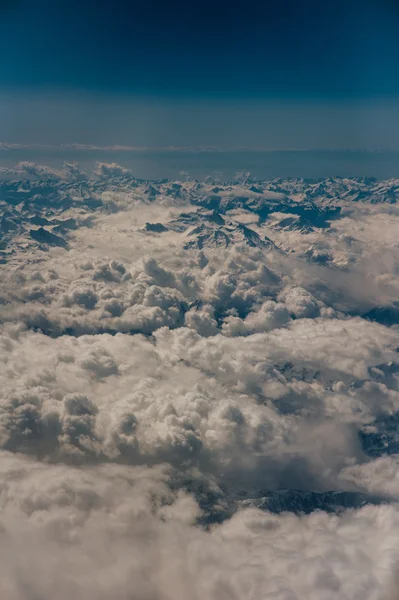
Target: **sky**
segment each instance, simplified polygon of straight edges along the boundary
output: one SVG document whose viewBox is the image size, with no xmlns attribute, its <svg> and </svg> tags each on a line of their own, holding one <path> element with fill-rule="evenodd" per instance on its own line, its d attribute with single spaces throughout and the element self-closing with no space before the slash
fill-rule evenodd
<svg viewBox="0 0 399 600">
<path fill-rule="evenodd" d="M 271 148 L 399 148 L 399 79 L 396 75 L 399 53 L 397 34 L 399 11 L 393 0 L 357 0 L 328 2 L 283 0 L 278 2 L 240 1 L 165 2 L 97 1 L 3 0 L 0 10 L 0 141 L 25 143 L 71 143 L 124 144 L 157 146 L 176 145 L 258 146 Z"/>
</svg>

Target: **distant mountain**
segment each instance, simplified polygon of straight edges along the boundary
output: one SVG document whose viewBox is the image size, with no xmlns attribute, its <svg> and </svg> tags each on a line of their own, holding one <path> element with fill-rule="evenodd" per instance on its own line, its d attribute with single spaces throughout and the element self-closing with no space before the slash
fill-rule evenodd
<svg viewBox="0 0 399 600">
<path fill-rule="evenodd" d="M 309 261 L 314 262 L 320 265 L 325 265 L 333 261 L 333 257 L 329 251 L 321 244 L 315 243 L 310 246 L 305 252 L 304 255 Z"/>
<path fill-rule="evenodd" d="M 206 224 L 201 224 L 187 232 L 187 237 L 192 238 L 183 247 L 187 249 L 196 248 L 201 249 L 206 248 L 227 247 L 232 244 L 244 244 L 252 247 L 256 247 L 269 250 L 274 249 L 278 249 L 276 245 L 267 237 L 261 238 L 261 236 L 253 230 L 240 223 L 235 223 L 231 222 L 222 226 L 213 227 Z"/>
<path fill-rule="evenodd" d="M 42 228 L 36 229 L 32 229 L 28 232 L 33 239 L 41 244 L 52 246 L 67 247 L 67 242 L 61 237 L 41 227 Z"/>
<path fill-rule="evenodd" d="M 286 240 L 280 242 L 280 234 L 291 232 L 307 236 L 330 228 L 330 222 L 339 219 L 343 209 L 350 210 L 354 203 L 376 203 L 396 204 L 399 198 L 399 180 L 379 181 L 373 178 L 277 179 L 263 181 L 229 182 L 218 183 L 193 181 L 172 182 L 167 180 L 151 181 L 140 179 L 117 169 L 111 173 L 92 180 L 82 178 L 65 180 L 52 174 L 26 176 L 22 179 L 0 181 L 0 249 L 3 263 L 16 252 L 25 252 L 31 247 L 62 246 L 68 248 L 68 240 L 75 230 L 102 212 L 108 213 L 126 209 L 129 202 L 143 204 L 169 203 L 175 208 L 181 207 L 180 214 L 167 222 L 148 222 L 140 229 L 148 235 L 162 234 L 171 231 L 181 235 L 182 246 L 187 249 L 200 249 L 226 248 L 235 244 L 243 244 L 260 249 L 293 252 Z M 337 265 L 327 247 L 312 238 L 306 250 L 301 250 L 301 257 L 321 265 Z M 397 321 L 396 311 L 376 308 L 367 318 L 380 322 Z M 344 268 L 345 259 L 341 260 L 339 268 Z M 122 195 L 125 201 L 119 205 L 118 200 Z"/>
<path fill-rule="evenodd" d="M 366 319 L 379 323 L 386 326 L 399 325 L 399 302 L 395 302 L 388 306 L 379 306 L 375 307 L 362 315 Z"/>
<path fill-rule="evenodd" d="M 197 211 L 186 213 L 181 213 L 178 217 L 167 224 L 168 228 L 184 234 L 189 240 L 184 244 L 184 249 L 225 248 L 233 244 L 244 244 L 252 247 L 256 247 L 269 250 L 273 249 L 278 250 L 277 246 L 268 237 L 259 235 L 256 231 L 244 224 L 221 215 L 216 209 L 210 210 L 198 209 Z"/>
<path fill-rule="evenodd" d="M 310 233 L 315 231 L 315 227 L 310 220 L 303 216 L 295 214 L 277 213 L 271 213 L 269 220 L 269 225 L 278 231 L 297 231 L 301 233 Z"/>
<path fill-rule="evenodd" d="M 380 504 L 385 501 L 383 498 L 351 491 L 331 491 L 320 493 L 295 490 L 289 490 L 269 491 L 263 496 L 256 498 L 249 498 L 238 502 L 239 508 L 250 507 L 254 507 L 274 513 L 288 512 L 309 514 L 317 510 L 328 512 L 335 512 L 352 508 L 359 508 L 367 504 Z"/>
<path fill-rule="evenodd" d="M 168 227 L 165 226 L 161 223 L 153 223 L 147 222 L 144 227 L 144 231 L 152 232 L 157 233 L 162 233 L 166 231 L 168 231 Z"/>
</svg>

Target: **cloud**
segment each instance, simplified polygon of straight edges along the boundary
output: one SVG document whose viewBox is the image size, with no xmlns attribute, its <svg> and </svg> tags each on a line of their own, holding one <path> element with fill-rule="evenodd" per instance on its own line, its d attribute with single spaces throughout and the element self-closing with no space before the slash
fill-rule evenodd
<svg viewBox="0 0 399 600">
<path fill-rule="evenodd" d="M 292 598 L 297 600 L 356 598 L 385 600 L 394 584 L 399 552 L 394 534 L 398 525 L 397 416 L 399 412 L 398 328 L 366 315 L 365 310 L 392 308 L 397 275 L 396 207 L 341 202 L 345 213 L 324 229 L 326 199 L 315 200 L 317 189 L 303 182 L 253 183 L 246 175 L 239 184 L 190 182 L 148 183 L 126 178 L 123 166 L 100 164 L 96 181 L 83 180 L 73 166 L 66 165 L 62 176 L 31 166 L 40 181 L 35 185 L 7 182 L 2 225 L 7 236 L 6 269 L 1 270 L 0 335 L 0 487 L 3 518 L 0 527 L 0 592 L 8 600 L 67 598 L 213 599 Z M 285 253 L 235 240 L 227 247 L 186 248 L 187 232 L 205 220 L 233 230 L 243 210 L 252 216 L 245 221 L 261 238 L 270 237 Z M 296 193 L 317 218 L 311 231 L 275 227 L 267 214 L 299 209 Z M 32 226 L 30 219 L 60 236 L 68 228 L 68 249 L 26 243 L 25 229 Z M 324 248 L 331 259 L 317 264 L 307 251 L 310 246 Z M 335 198 L 347 184 L 325 182 L 323 193 Z M 164 224 L 163 233 L 142 228 L 148 221 Z"/>
<path fill-rule="evenodd" d="M 192 525 L 201 516 L 201 509 L 190 495 L 182 491 L 174 492 L 167 484 L 169 473 L 165 468 L 151 469 L 111 465 L 87 467 L 83 470 L 61 465 L 45 465 L 5 453 L 2 458 L 1 476 L 8 482 L 2 503 L 3 520 L 0 540 L 1 566 L 0 589 L 3 596 L 15 600 L 39 597 L 47 600 L 56 596 L 62 600 L 73 596 L 83 600 L 114 598 L 144 599 L 227 598 L 249 599 L 254 597 L 287 598 L 350 598 L 361 597 L 383 600 L 393 580 L 392 573 L 397 560 L 397 542 L 395 536 L 399 518 L 396 506 L 367 506 L 340 516 L 317 512 L 305 517 L 289 514 L 275 515 L 255 509 L 246 509 L 207 532 Z"/>
<path fill-rule="evenodd" d="M 117 177 L 126 176 L 132 176 L 132 172 L 128 169 L 119 165 L 116 163 L 110 163 L 98 162 L 95 169 L 94 174 L 99 178 Z"/>
<path fill-rule="evenodd" d="M 64 163 L 63 168 L 59 169 L 52 168 L 45 165 L 41 165 L 31 161 L 22 161 L 13 168 L 7 168 L 5 167 L 0 170 L 0 173 L 8 177 L 20 177 L 30 179 L 35 179 L 48 178 L 56 180 L 77 181 L 83 181 L 87 180 L 87 175 L 82 171 L 80 169 L 76 163 Z"/>
<path fill-rule="evenodd" d="M 251 312 L 243 319 L 233 316 L 227 316 L 222 330 L 228 335 L 237 336 L 263 332 L 278 328 L 286 324 L 289 319 L 289 313 L 285 305 L 269 300 L 261 305 L 259 310 Z"/>
</svg>

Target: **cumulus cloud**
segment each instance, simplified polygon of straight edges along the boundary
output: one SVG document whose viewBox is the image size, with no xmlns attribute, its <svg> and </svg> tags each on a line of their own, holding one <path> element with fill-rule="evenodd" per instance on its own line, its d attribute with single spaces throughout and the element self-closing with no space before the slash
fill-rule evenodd
<svg viewBox="0 0 399 600">
<path fill-rule="evenodd" d="M 45 465 L 5 454 L 2 461 L 1 476 L 9 481 L 2 505 L 0 588 L 3 596 L 15 600 L 38 597 L 67 599 L 72 595 L 83 600 L 114 598 L 170 599 L 203 598 L 207 599 L 268 597 L 273 598 L 366 598 L 379 600 L 386 598 L 393 581 L 392 571 L 397 561 L 397 541 L 395 535 L 399 518 L 396 506 L 368 506 L 339 516 L 318 512 L 308 516 L 298 516 L 287 513 L 278 516 L 252 508 L 240 511 L 230 519 L 206 532 L 194 525 L 202 513 L 197 503 L 187 492 L 171 490 L 166 469 L 143 469 L 101 465 L 79 469 L 58 465 Z"/>
<path fill-rule="evenodd" d="M 95 169 L 94 174 L 100 179 L 112 177 L 128 176 L 132 176 L 132 172 L 128 169 L 116 163 L 110 163 L 98 162 Z"/>
<path fill-rule="evenodd" d="M 87 175 L 79 167 L 76 163 L 64 163 L 63 168 L 59 169 L 53 168 L 30 161 L 22 161 L 14 167 L 8 168 L 2 168 L 0 172 L 3 176 L 12 177 L 20 177 L 30 179 L 36 179 L 49 178 L 55 180 L 79 181 L 83 181 L 87 180 Z"/>
<path fill-rule="evenodd" d="M 226 317 L 223 329 L 226 334 L 235 336 L 240 335 L 245 335 L 253 333 L 258 333 L 278 328 L 285 324 L 289 319 L 289 313 L 285 305 L 269 300 L 262 304 L 258 310 L 249 313 L 244 319 L 234 316 L 230 316 Z"/>
<path fill-rule="evenodd" d="M 399 485 L 397 425 L 399 410 L 399 340 L 394 300 L 397 273 L 396 212 L 385 205 L 342 203 L 340 216 L 304 182 L 253 183 L 245 173 L 237 184 L 191 182 L 148 183 L 133 179 L 123 166 L 99 164 L 95 181 L 85 180 L 75 165 L 65 165 L 63 176 L 29 165 L 17 168 L 34 174 L 49 200 L 46 207 L 26 183 L 8 184 L 2 224 L 9 243 L 2 259 L 9 264 L 1 273 L 0 332 L 0 484 L 3 517 L 0 526 L 0 592 L 8 600 L 64 598 L 169 599 L 353 599 L 386 600 L 396 584 Z M 25 230 L 30 219 L 63 236 L 61 221 L 75 223 L 68 231 L 68 248 L 26 244 Z M 298 194 L 302 197 L 312 229 L 298 227 Z M 331 200 L 349 182 L 323 182 Z M 201 250 L 186 243 L 194 227 L 204 239 Z M 242 215 L 250 230 L 238 239 L 233 234 Z M 213 235 L 224 226 L 229 243 L 220 248 Z M 297 215 L 282 226 L 275 223 L 275 214 Z M 374 199 L 382 193 L 377 184 L 368 191 Z M 308 248 L 325 249 L 326 261 Z M 142 225 L 154 222 L 164 226 L 154 231 Z M 386 226 L 392 229 L 382 242 L 379 237 Z M 275 246 L 256 241 L 271 238 Z"/>
</svg>

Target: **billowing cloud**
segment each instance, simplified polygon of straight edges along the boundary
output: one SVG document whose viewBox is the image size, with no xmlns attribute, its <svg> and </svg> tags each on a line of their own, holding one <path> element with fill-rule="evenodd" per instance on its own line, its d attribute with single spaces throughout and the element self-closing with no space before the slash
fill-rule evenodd
<svg viewBox="0 0 399 600">
<path fill-rule="evenodd" d="M 95 175 L 100 178 L 118 177 L 128 175 L 132 176 L 132 172 L 128 169 L 119 165 L 116 163 L 110 163 L 98 162 L 95 169 Z"/>
<path fill-rule="evenodd" d="M 96 599 L 239 599 L 342 600 L 395 598 L 399 548 L 397 542 L 399 487 L 397 423 L 399 412 L 398 309 L 396 301 L 398 253 L 395 233 L 399 216 L 391 199 L 394 182 L 370 183 L 366 196 L 362 181 L 326 180 L 323 190 L 305 182 L 252 182 L 246 174 L 239 183 L 143 182 L 128 176 L 124 167 L 100 164 L 96 181 L 86 180 L 75 165 L 65 165 L 62 176 L 35 165 L 18 166 L 22 181 L 3 181 L 1 201 L 3 233 L 0 316 L 0 481 L 2 516 L 0 527 L 0 591 L 5 600 Z M 64 246 L 48 242 L 53 238 L 29 234 L 37 226 L 66 242 Z M 35 182 L 28 184 L 21 173 L 30 171 Z M 362 202 L 352 199 L 360 186 Z"/>
<path fill-rule="evenodd" d="M 146 469 L 112 465 L 87 467 L 83 470 L 59 465 L 43 465 L 5 453 L 2 459 L 1 476 L 8 484 L 2 495 L 2 510 L 0 586 L 2 596 L 15 600 L 39 597 L 45 600 L 55 597 L 65 600 L 72 594 L 80 600 L 155 598 L 161 600 L 195 598 L 207 599 L 268 597 L 273 598 L 355 598 L 359 596 L 372 599 L 387 598 L 395 583 L 393 574 L 397 563 L 397 535 L 399 514 L 395 506 L 369 506 L 337 516 L 318 511 L 305 517 L 292 514 L 275 515 L 253 508 L 240 510 L 230 519 L 206 532 L 195 524 L 201 516 L 201 509 L 190 494 L 173 491 L 167 483 L 169 474 L 166 469 Z"/>
<path fill-rule="evenodd" d="M 45 165 L 41 165 L 31 161 L 23 161 L 11 168 L 1 168 L 0 173 L 1 175 L 9 177 L 20 177 L 25 179 L 34 180 L 45 178 L 49 178 L 54 180 L 83 181 L 87 180 L 87 175 L 82 171 L 80 169 L 76 163 L 64 163 L 63 168 L 59 169 L 53 168 Z"/>
</svg>

